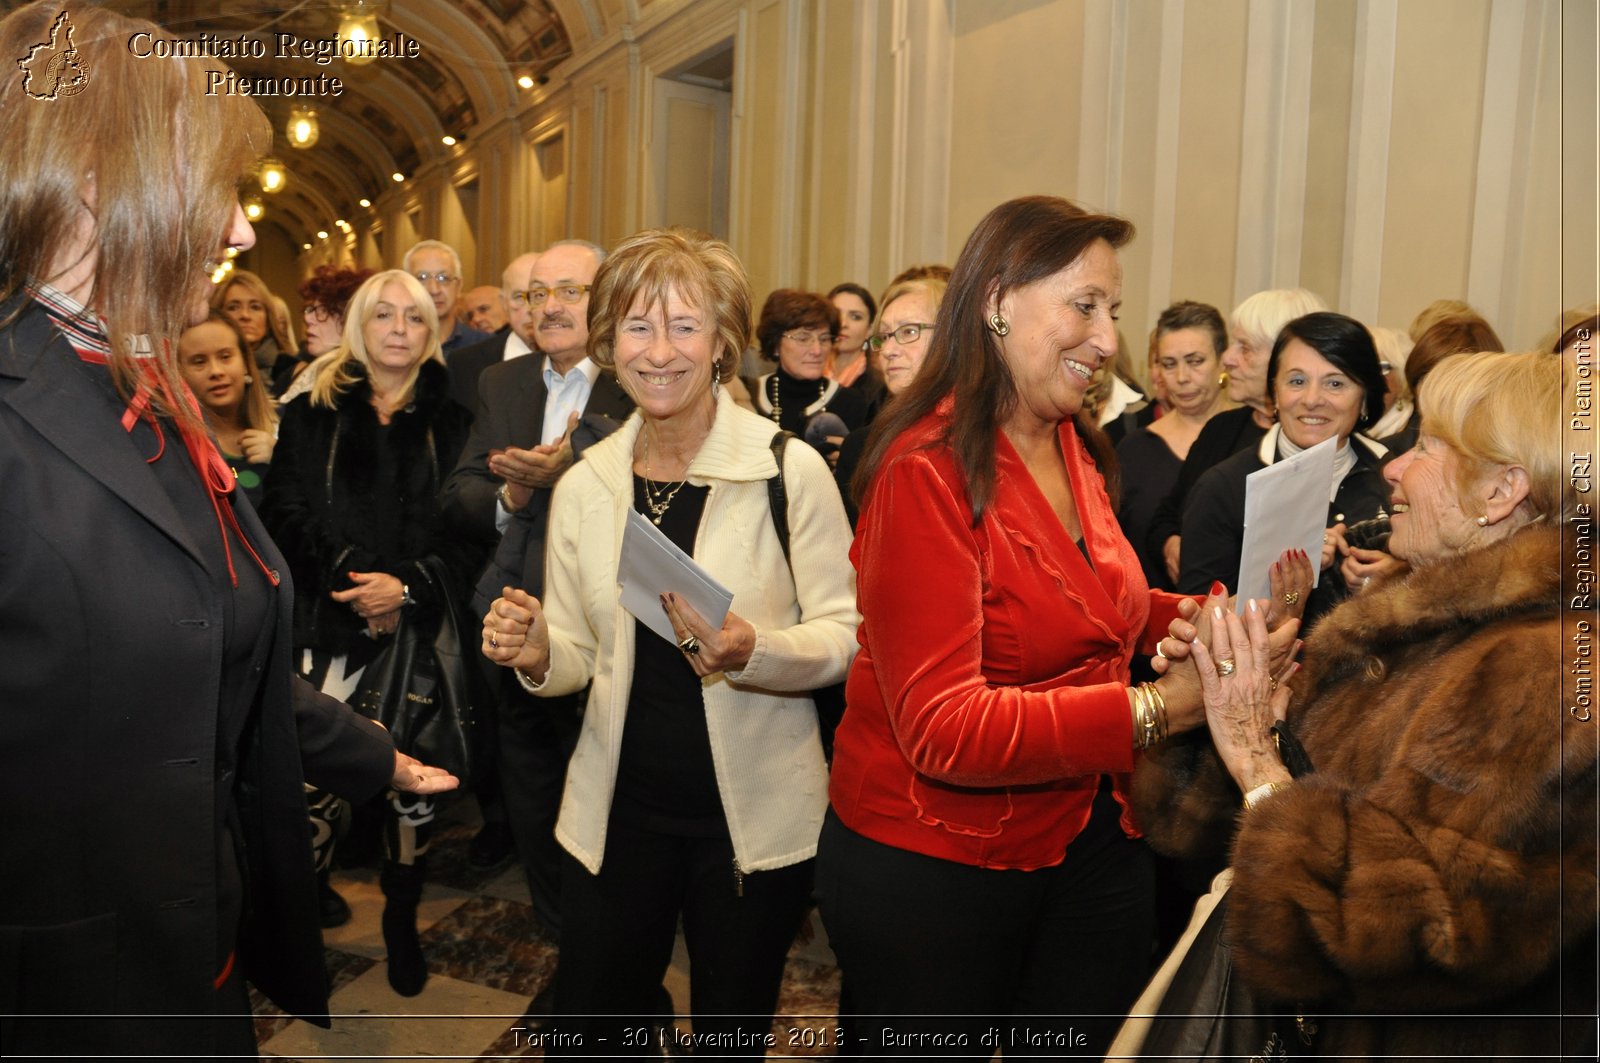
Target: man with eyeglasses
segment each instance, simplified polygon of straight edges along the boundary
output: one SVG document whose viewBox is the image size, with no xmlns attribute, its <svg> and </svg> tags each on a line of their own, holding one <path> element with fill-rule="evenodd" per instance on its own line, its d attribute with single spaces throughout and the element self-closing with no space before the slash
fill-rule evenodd
<svg viewBox="0 0 1600 1063">
<path fill-rule="evenodd" d="M 404 256 L 402 268 L 421 282 L 432 300 L 439 318 L 441 346 L 447 362 L 455 351 L 487 339 L 489 335 L 469 326 L 458 318 L 458 305 L 461 292 L 462 268 L 459 254 L 449 245 L 437 240 L 424 240 L 413 246 Z"/>
<path fill-rule="evenodd" d="M 457 466 L 443 486 L 444 511 L 470 530 L 488 537 L 504 532 L 494 559 L 479 582 L 475 601 L 484 611 L 508 583 L 542 597 L 546 518 L 551 491 L 557 479 L 584 449 L 617 429 L 634 406 L 611 373 L 601 373 L 587 357 L 589 291 L 604 252 L 594 244 L 570 239 L 514 261 L 504 276 L 512 335 L 506 340 L 507 358 L 482 370 L 478 383 L 479 414 Z M 552 836 L 569 758 L 582 715 L 582 697 L 535 700 L 521 690 L 508 669 L 496 669 L 498 722 L 496 743 L 501 790 L 511 831 L 528 878 L 534 911 L 553 933 L 557 928 L 561 851 Z M 531 343 L 540 357 L 509 357 L 512 343 Z"/>
<path fill-rule="evenodd" d="M 525 253 L 513 259 L 502 274 L 502 287 L 495 295 L 507 308 L 507 327 L 495 332 L 482 342 L 460 349 L 449 358 L 452 398 L 472 412 L 476 421 L 484 416 L 484 408 L 480 379 L 483 371 L 495 364 L 524 356 L 533 352 L 534 319 L 527 311 L 526 303 L 515 298 L 528 287 L 528 279 L 539 256 L 535 253 Z M 491 497 L 486 494 L 480 508 L 487 513 L 493 510 Z M 487 483 L 486 490 L 499 490 L 499 481 Z M 484 534 L 493 534 L 485 523 Z"/>
</svg>

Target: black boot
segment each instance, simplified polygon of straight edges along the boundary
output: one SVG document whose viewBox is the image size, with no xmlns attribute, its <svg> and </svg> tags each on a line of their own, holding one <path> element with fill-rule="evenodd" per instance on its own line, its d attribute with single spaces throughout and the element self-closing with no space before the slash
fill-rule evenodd
<svg viewBox="0 0 1600 1063">
<path fill-rule="evenodd" d="M 398 994 L 409 997 L 420 993 L 428 975 L 427 964 L 419 940 L 417 926 L 417 910 L 425 875 L 425 858 L 420 858 L 411 866 L 387 860 L 380 875 L 380 884 L 386 899 L 382 920 L 382 931 L 388 955 L 388 981 Z"/>
<path fill-rule="evenodd" d="M 329 883 L 329 872 L 324 870 L 317 876 L 318 885 L 320 918 L 321 928 L 330 929 L 345 925 L 351 918 L 351 910 L 347 902 Z"/>
</svg>

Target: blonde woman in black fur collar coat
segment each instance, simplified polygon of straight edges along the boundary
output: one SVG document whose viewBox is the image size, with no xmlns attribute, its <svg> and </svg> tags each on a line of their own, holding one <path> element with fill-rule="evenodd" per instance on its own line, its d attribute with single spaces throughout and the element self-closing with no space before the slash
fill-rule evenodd
<svg viewBox="0 0 1600 1063">
<path fill-rule="evenodd" d="M 438 500 L 444 476 L 453 468 L 468 435 L 471 413 L 450 398 L 449 375 L 441 354 L 437 314 L 425 288 L 409 273 L 391 269 L 368 278 L 349 300 L 341 345 L 306 372 L 315 374 L 310 390 L 289 403 L 283 412 L 278 445 L 266 480 L 263 517 L 293 571 L 296 586 L 294 645 L 301 673 L 326 693 L 346 700 L 357 690 L 361 673 L 395 631 L 403 609 L 422 622 L 464 602 L 489 546 L 448 523 Z M 387 858 L 380 882 L 386 897 L 383 925 L 391 987 L 407 997 L 419 993 L 428 974 L 416 931 L 416 907 L 422 887 L 434 803 L 414 795 L 394 792 L 385 833 Z M 310 793 L 324 927 L 348 920 L 348 908 L 327 882 L 339 812 L 325 793 Z M 449 585 L 439 587 L 423 570 L 430 557 L 440 560 Z"/>
<path fill-rule="evenodd" d="M 1176 742 L 1144 759 L 1134 796 L 1152 845 L 1188 857 L 1232 843 L 1231 888 L 1210 929 L 1192 927 L 1189 954 L 1156 977 L 1172 983 L 1164 1002 L 1153 992 L 1134 1011 L 1159 1012 L 1140 1049 L 1120 1039 L 1112 1055 L 1392 1058 L 1507 1058 L 1577 1052 L 1595 1058 L 1596 721 L 1571 659 L 1597 626 L 1593 604 L 1562 589 L 1576 570 L 1577 535 L 1593 540 L 1593 500 L 1577 492 L 1558 450 L 1562 360 L 1539 354 L 1454 356 L 1424 384 L 1419 446 L 1386 467 L 1394 498 L 1391 550 L 1412 568 L 1337 608 L 1317 627 L 1299 674 L 1269 676 L 1260 614 L 1217 615 L 1191 651 L 1205 683 L 1210 741 Z M 1284 716 L 1309 764 L 1297 763 L 1292 738 L 1277 746 L 1269 728 Z M 1208 967 L 1237 977 L 1220 995 L 1199 990 Z M 1179 621 L 1162 645 L 1175 657 L 1193 630 Z M 1283 1014 L 1275 1030 L 1237 1016 L 1255 1009 Z M 1211 1024 L 1177 1016 L 1208 1007 L 1228 1015 Z"/>
</svg>

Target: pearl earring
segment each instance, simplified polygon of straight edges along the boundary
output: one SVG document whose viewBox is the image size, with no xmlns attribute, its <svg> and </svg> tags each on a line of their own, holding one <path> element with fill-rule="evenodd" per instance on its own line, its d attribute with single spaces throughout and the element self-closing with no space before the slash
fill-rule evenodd
<svg viewBox="0 0 1600 1063">
<path fill-rule="evenodd" d="M 1487 515 L 1480 515 L 1476 520 L 1476 524 L 1480 527 L 1486 527 L 1490 521 Z"/>
</svg>

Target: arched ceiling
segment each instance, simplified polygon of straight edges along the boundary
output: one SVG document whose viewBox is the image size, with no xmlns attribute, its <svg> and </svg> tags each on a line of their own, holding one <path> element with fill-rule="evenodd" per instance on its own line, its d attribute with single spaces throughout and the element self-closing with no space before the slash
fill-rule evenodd
<svg viewBox="0 0 1600 1063">
<path fill-rule="evenodd" d="M 381 38 L 403 33 L 417 42 L 417 55 L 353 65 L 339 58 L 321 66 L 308 58 L 280 57 L 275 34 L 290 34 L 303 43 L 335 37 L 346 1 L 302 0 L 298 3 L 210 0 L 135 0 L 115 5 L 128 14 L 157 22 L 175 38 L 260 41 L 263 57 L 222 57 L 243 78 L 339 77 L 344 93 L 296 98 L 257 96 L 278 135 L 275 152 L 289 170 L 286 190 L 265 199 L 270 217 L 295 239 L 305 241 L 331 217 L 356 218 L 359 198 L 375 199 L 393 187 L 392 173 L 410 175 L 431 162 L 449 159 L 453 149 L 441 143 L 446 134 L 468 144 L 476 131 L 489 127 L 520 108 L 528 92 L 517 83 L 524 76 L 539 80 L 574 51 L 564 16 L 579 18 L 578 39 L 588 43 L 604 25 L 607 0 L 396 0 L 378 7 Z M 305 151 L 292 148 L 284 134 L 294 104 L 315 106 L 321 133 L 316 144 Z"/>
</svg>

